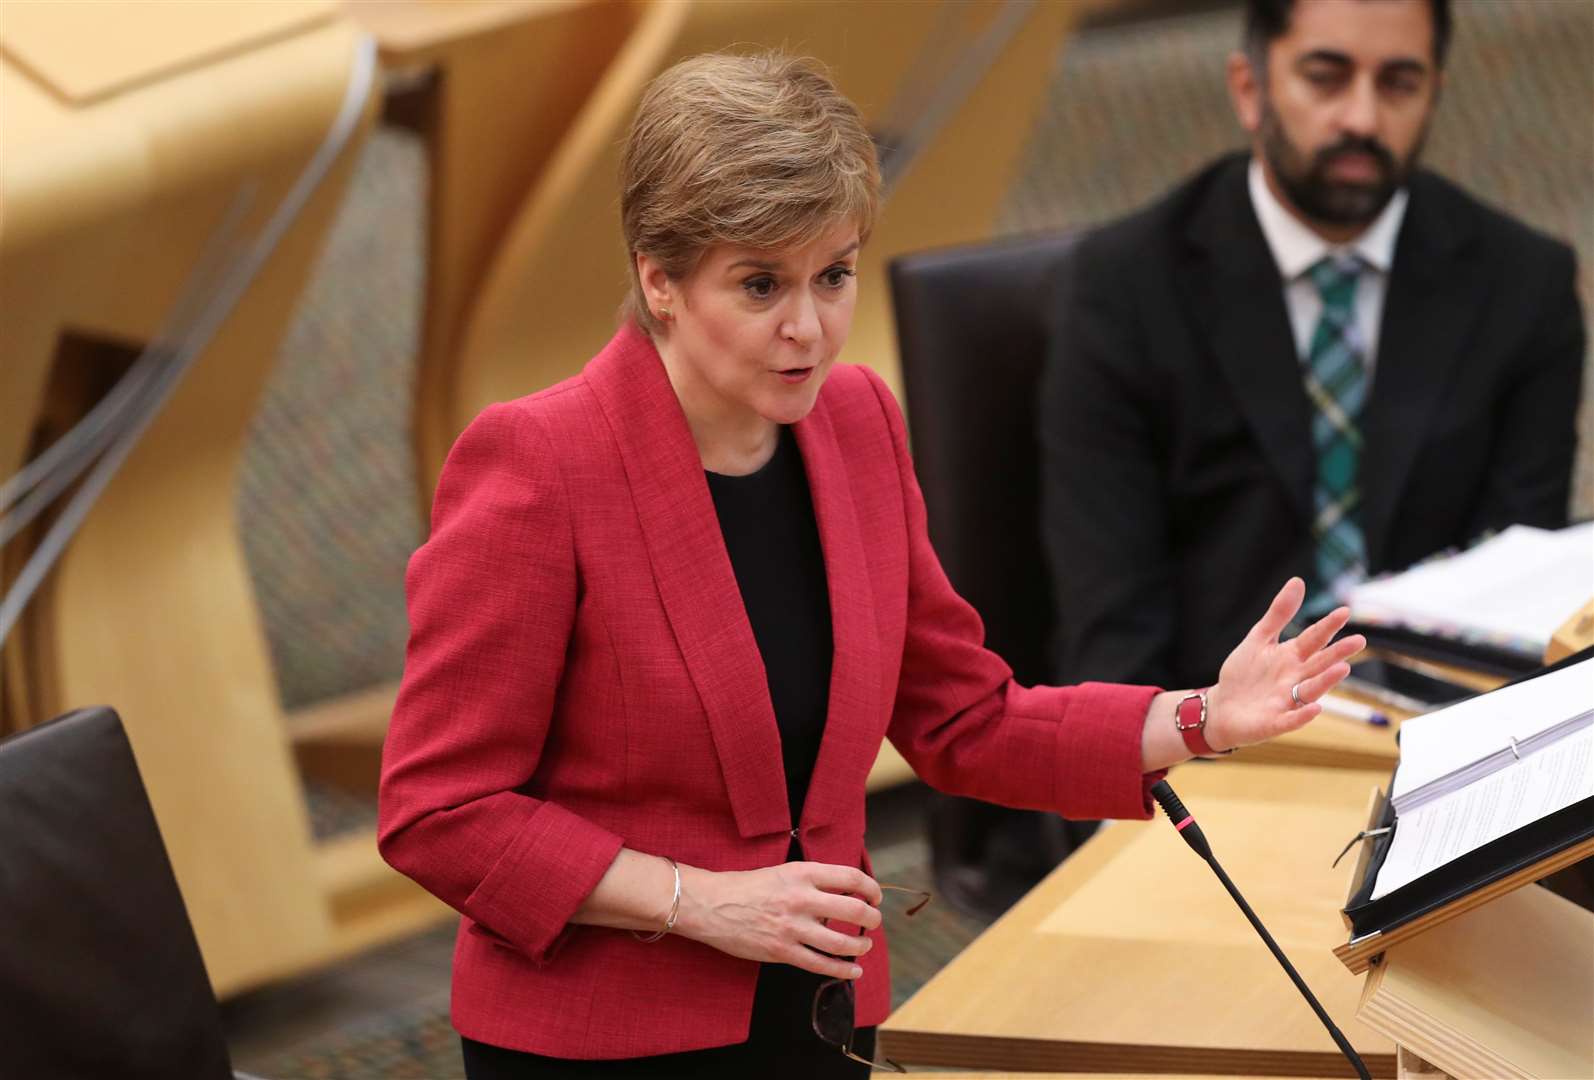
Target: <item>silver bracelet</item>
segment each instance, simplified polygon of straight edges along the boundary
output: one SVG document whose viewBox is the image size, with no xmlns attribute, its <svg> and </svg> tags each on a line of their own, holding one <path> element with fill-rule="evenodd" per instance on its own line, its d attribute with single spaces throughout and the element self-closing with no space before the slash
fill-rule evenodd
<svg viewBox="0 0 1594 1080">
<path fill-rule="evenodd" d="M 674 892 L 669 912 L 663 928 L 649 935 L 645 935 L 638 931 L 632 931 L 633 935 L 643 942 L 648 943 L 657 941 L 673 930 L 678 918 L 681 898 L 681 877 L 678 865 L 674 859 L 664 856 L 671 866 L 674 876 Z"/>
</svg>

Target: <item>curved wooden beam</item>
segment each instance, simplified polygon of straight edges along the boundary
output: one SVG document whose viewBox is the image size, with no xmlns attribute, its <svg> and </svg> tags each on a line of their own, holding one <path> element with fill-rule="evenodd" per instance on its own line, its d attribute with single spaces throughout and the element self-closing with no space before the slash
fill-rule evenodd
<svg viewBox="0 0 1594 1080">
<path fill-rule="evenodd" d="M 233 511 L 235 478 L 248 424 L 378 101 L 374 94 L 328 177 L 97 503 L 28 612 L 6 678 L 33 677 L 25 692 L 6 691 L 28 725 L 71 707 L 108 702 L 123 717 L 215 988 L 221 995 L 309 966 L 327 954 L 333 928 L 304 804 Z M 0 293 L 9 326 L 0 340 L 0 370 L 5 376 L 0 472 L 10 475 L 67 374 L 56 363 L 63 334 L 140 346 L 155 333 L 206 240 L 242 184 L 260 185 L 244 232 L 260 228 L 324 137 L 349 87 L 359 33 L 328 4 L 285 4 L 307 17 L 284 29 L 274 5 L 253 6 L 273 24 L 239 41 L 238 8 L 219 49 L 207 17 L 186 22 L 183 5 L 96 6 L 96 39 L 162 63 L 76 101 L 43 72 L 14 65 L 15 41 L 5 41 L 4 180 L 8 226 L 0 238 Z"/>
</svg>

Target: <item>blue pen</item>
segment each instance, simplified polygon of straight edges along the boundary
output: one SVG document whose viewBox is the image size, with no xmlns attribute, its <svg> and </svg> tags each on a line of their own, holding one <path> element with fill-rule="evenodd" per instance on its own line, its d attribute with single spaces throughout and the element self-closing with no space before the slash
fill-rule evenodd
<svg viewBox="0 0 1594 1080">
<path fill-rule="evenodd" d="M 1369 706 L 1356 701 L 1327 693 L 1320 701 L 1324 711 L 1348 719 L 1355 720 L 1375 726 L 1386 727 L 1390 725 L 1389 717 Z"/>
</svg>

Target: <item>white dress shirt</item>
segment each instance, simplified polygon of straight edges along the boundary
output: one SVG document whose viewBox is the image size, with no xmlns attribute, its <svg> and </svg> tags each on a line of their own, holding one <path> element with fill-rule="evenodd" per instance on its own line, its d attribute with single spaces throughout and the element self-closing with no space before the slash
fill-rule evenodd
<svg viewBox="0 0 1594 1080">
<path fill-rule="evenodd" d="M 1300 361 L 1307 360 L 1312 336 L 1322 312 L 1322 300 L 1307 271 L 1327 254 L 1351 253 L 1365 265 L 1358 279 L 1355 301 L 1355 324 L 1369 382 L 1373 371 L 1390 268 L 1409 196 L 1404 188 L 1397 191 L 1381 213 L 1361 235 L 1349 244 L 1332 245 L 1307 227 L 1279 202 L 1268 186 L 1260 162 L 1253 156 L 1247 172 L 1250 200 L 1282 278 L 1284 295 Z"/>
</svg>

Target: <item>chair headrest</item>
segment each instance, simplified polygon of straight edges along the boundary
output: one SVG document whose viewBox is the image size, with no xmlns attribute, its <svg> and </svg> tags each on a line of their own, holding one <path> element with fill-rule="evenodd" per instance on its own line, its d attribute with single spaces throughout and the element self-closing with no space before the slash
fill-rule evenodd
<svg viewBox="0 0 1594 1080">
<path fill-rule="evenodd" d="M 214 995 L 128 739 L 115 711 L 102 707 L 73 712 L 0 741 L 0 922 L 6 944 L 0 948 L 0 988 L 6 1001 L 0 1028 L 14 1032 L 0 1040 L 0 1075 L 15 1076 L 154 1078 L 231 1078 L 231 1070 Z"/>
<path fill-rule="evenodd" d="M 908 255 L 892 261 L 889 271 L 916 469 L 924 495 L 931 538 L 952 584 L 979 612 L 986 626 L 988 645 L 1006 659 L 1022 683 L 1048 680 L 1047 644 L 1055 620 L 1039 525 L 1040 484 L 1036 400 L 1056 320 L 1054 299 L 1069 269 L 1079 233 L 1050 234 Z"/>
</svg>

